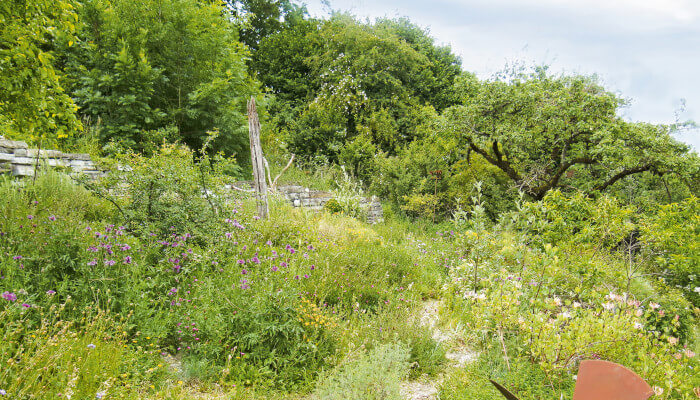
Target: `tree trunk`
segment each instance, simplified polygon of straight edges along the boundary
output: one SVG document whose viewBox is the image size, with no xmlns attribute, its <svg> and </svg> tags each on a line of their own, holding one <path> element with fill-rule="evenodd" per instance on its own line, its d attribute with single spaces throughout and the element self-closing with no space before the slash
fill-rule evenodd
<svg viewBox="0 0 700 400">
<path fill-rule="evenodd" d="M 260 140 L 260 125 L 254 99 L 252 96 L 248 104 L 249 133 L 251 153 L 251 162 L 253 170 L 254 186 L 257 203 L 258 216 L 263 219 L 267 219 L 269 212 L 267 197 L 267 185 L 265 176 L 264 161 Z"/>
</svg>

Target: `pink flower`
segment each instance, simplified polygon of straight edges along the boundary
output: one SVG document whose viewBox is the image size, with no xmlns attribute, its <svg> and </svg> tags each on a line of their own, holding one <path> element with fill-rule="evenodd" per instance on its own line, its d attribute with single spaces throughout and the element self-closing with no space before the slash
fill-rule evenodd
<svg viewBox="0 0 700 400">
<path fill-rule="evenodd" d="M 17 298 L 15 294 L 7 291 L 6 291 L 1 294 L 2 298 L 8 301 L 12 302 L 16 301 Z"/>
</svg>

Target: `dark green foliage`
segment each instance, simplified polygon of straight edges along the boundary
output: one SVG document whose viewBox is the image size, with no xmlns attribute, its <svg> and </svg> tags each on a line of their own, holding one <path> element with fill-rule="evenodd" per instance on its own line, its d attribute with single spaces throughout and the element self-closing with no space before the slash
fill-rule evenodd
<svg viewBox="0 0 700 400">
<path fill-rule="evenodd" d="M 244 155 L 246 146 L 245 99 L 256 92 L 255 85 L 248 76 L 244 60 L 246 52 L 237 41 L 237 31 L 218 4 L 207 2 L 198 3 L 184 0 L 151 1 L 113 0 L 90 0 L 81 9 L 82 28 L 79 32 L 79 45 L 67 52 L 65 63 L 69 72 L 70 89 L 81 108 L 80 113 L 101 128 L 100 136 L 104 145 L 110 140 L 117 142 L 119 147 L 141 151 L 154 149 L 153 142 L 180 141 L 194 148 L 201 148 L 209 130 L 217 129 L 222 133 L 213 144 L 213 149 Z M 151 136 L 145 132 L 174 127 L 172 134 Z"/>
</svg>

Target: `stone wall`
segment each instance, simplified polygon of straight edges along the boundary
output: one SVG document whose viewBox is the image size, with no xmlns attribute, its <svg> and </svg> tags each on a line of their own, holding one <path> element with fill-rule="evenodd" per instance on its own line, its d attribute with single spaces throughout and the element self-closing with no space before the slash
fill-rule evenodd
<svg viewBox="0 0 700 400">
<path fill-rule="evenodd" d="M 16 176 L 27 177 L 33 176 L 36 170 L 44 165 L 51 167 L 68 169 L 75 173 L 83 174 L 96 179 L 105 173 L 97 168 L 88 154 L 64 153 L 54 150 L 47 150 L 29 149 L 25 142 L 7 140 L 0 136 L 0 173 L 10 173 Z M 316 210 L 322 210 L 326 202 L 334 198 L 333 193 L 316 190 L 296 185 L 284 185 L 277 188 L 278 192 L 292 203 L 293 207 L 304 207 Z M 367 222 L 372 223 L 383 222 L 383 212 L 381 204 L 376 197 L 362 199 L 361 206 L 367 211 Z M 250 186 L 250 182 L 242 182 L 241 184 Z"/>
<path fill-rule="evenodd" d="M 50 167 L 70 169 L 74 173 L 81 173 L 93 177 L 101 176 L 103 172 L 98 170 L 88 154 L 64 153 L 54 150 L 47 150 L 29 149 L 25 142 L 7 140 L 0 136 L 0 173 L 10 173 L 16 176 L 29 177 L 33 176 L 36 170 L 45 164 Z"/>
<path fill-rule="evenodd" d="M 333 193 L 311 189 L 296 185 L 284 185 L 277 188 L 277 191 L 281 194 L 296 207 L 306 207 L 315 210 L 322 210 L 326 202 L 334 198 Z M 381 204 L 377 197 L 373 197 L 363 199 L 360 204 L 362 208 L 366 210 L 367 214 L 367 222 L 371 223 L 375 223 L 383 221 L 383 212 Z"/>
<path fill-rule="evenodd" d="M 333 193 L 329 192 L 311 189 L 297 185 L 282 185 L 277 188 L 277 192 L 289 201 L 295 207 L 303 207 L 318 211 L 322 210 L 327 202 L 335 197 Z M 368 198 L 364 198 L 359 205 L 367 212 L 367 222 L 372 223 L 383 222 L 383 211 L 381 203 L 378 198 L 374 197 Z M 240 182 L 235 186 L 250 188 L 251 182 Z"/>
</svg>

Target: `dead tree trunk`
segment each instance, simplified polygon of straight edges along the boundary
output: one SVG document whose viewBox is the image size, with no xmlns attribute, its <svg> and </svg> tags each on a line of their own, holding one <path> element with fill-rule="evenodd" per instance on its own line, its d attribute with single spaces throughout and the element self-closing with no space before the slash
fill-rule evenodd
<svg viewBox="0 0 700 400">
<path fill-rule="evenodd" d="M 253 170 L 254 185 L 257 203 L 257 208 L 259 217 L 267 220 L 269 212 L 267 197 L 267 186 L 264 165 L 264 160 L 260 140 L 260 125 L 254 99 L 252 96 L 247 106 L 248 110 L 249 131 L 251 154 L 251 162 Z"/>
</svg>

